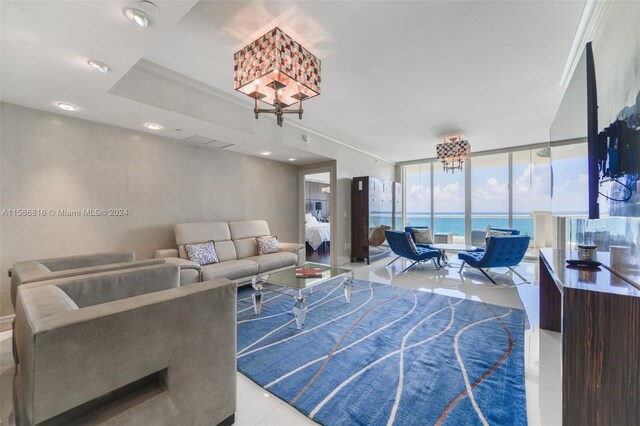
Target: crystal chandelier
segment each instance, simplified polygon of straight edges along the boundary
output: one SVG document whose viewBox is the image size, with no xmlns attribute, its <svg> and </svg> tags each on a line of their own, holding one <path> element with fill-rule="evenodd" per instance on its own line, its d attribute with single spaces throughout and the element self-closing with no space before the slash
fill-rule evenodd
<svg viewBox="0 0 640 426">
<path fill-rule="evenodd" d="M 438 144 L 436 148 L 437 154 L 437 159 L 443 163 L 443 168 L 445 172 L 451 171 L 452 173 L 456 170 L 462 170 L 462 165 L 465 161 L 470 159 L 471 154 L 469 142 L 460 135 L 456 135 L 456 136 L 445 138 L 443 143 Z"/>
<path fill-rule="evenodd" d="M 235 65 L 234 70 L 234 81 L 235 89 L 254 99 L 255 103 L 254 111 L 256 120 L 260 113 L 272 113 L 276 115 L 278 125 L 282 126 L 284 114 L 297 114 L 302 119 L 302 101 L 320 95 L 320 77 L 321 63 L 319 59 L 277 27 L 238 51 L 234 56 Z M 274 107 L 267 109 L 260 109 L 258 100 Z M 285 109 L 295 104 L 297 109 Z"/>
</svg>

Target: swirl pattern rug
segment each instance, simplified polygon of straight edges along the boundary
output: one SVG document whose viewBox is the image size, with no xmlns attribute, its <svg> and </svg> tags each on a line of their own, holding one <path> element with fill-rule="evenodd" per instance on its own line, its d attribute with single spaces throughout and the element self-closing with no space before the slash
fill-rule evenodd
<svg viewBox="0 0 640 426">
<path fill-rule="evenodd" d="M 355 279 L 351 304 L 346 304 L 341 285 L 326 284 L 307 297 L 309 308 L 304 329 L 297 330 L 292 311 L 294 295 L 266 292 L 261 314 L 254 314 L 250 286 L 238 290 L 238 370 L 268 391 L 276 395 L 316 422 L 328 425 L 527 425 L 524 373 L 524 335 L 525 313 L 521 310 Z"/>
</svg>

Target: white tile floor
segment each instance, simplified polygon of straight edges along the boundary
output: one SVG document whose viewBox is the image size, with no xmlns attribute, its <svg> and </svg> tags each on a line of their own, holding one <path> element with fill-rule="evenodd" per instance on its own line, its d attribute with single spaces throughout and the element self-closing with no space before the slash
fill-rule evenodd
<svg viewBox="0 0 640 426">
<path fill-rule="evenodd" d="M 399 273 L 406 266 L 403 260 L 399 260 L 389 268 L 384 266 L 391 258 L 377 260 L 369 266 L 359 263 L 346 266 L 355 270 L 355 278 L 383 283 L 511 307 L 525 308 L 529 321 L 525 334 L 525 376 L 528 419 L 530 425 L 561 425 L 561 391 L 560 334 L 541 330 L 538 326 L 538 301 L 537 264 L 524 262 L 517 268 L 524 277 L 531 277 L 533 283 L 517 285 L 522 281 L 516 276 L 499 275 L 498 286 L 488 283 L 480 273 L 467 268 L 463 277 L 459 275 L 454 258 L 452 267 L 438 271 L 430 264 L 415 268 L 405 273 Z M 235 425 L 263 425 L 286 426 L 315 424 L 298 411 L 238 373 L 238 401 Z M 11 424 L 11 391 L 12 367 L 10 332 L 0 333 L 0 425 Z M 501 267 L 495 273 L 507 271 Z"/>
</svg>

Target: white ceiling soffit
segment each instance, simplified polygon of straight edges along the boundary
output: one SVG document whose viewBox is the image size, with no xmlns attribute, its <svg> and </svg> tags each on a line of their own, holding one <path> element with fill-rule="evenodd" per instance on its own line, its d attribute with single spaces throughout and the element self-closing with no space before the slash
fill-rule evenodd
<svg viewBox="0 0 640 426">
<path fill-rule="evenodd" d="M 185 141 L 189 136 L 198 135 L 233 145 L 225 150 L 261 157 L 260 152 L 267 150 L 271 152 L 270 160 L 289 162 L 289 158 L 295 158 L 294 164 L 299 165 L 325 161 L 326 157 L 286 146 L 276 146 L 263 140 L 249 139 L 246 134 L 212 123 L 149 104 L 143 104 L 108 92 L 129 73 L 147 52 L 196 4 L 196 0 L 158 0 L 159 11 L 152 26 L 145 29 L 134 25 L 123 16 L 123 8 L 137 6 L 137 1 L 20 1 L 2 0 L 0 31 L 1 76 L 0 100 L 15 104 L 173 138 L 185 144 L 220 149 L 215 142 L 206 145 Z M 103 61 L 111 67 L 111 72 L 103 74 L 87 66 L 88 59 Z M 72 113 L 62 111 L 55 106 L 58 101 L 77 105 L 78 110 Z M 164 128 L 154 131 L 143 127 L 148 122 L 161 124 Z M 162 93 L 162 87 L 157 87 L 156 93 Z M 249 110 L 247 120 L 253 120 Z"/>
<path fill-rule="evenodd" d="M 235 144 L 230 150 L 256 155 L 259 145 L 276 139 L 273 135 L 286 135 L 289 127 L 298 130 L 308 128 L 339 142 L 393 161 L 430 157 L 443 136 L 463 131 L 475 151 L 547 141 L 549 128 L 563 93 L 558 84 L 585 2 L 491 1 L 298 2 L 282 1 L 155 1 L 161 9 L 152 28 L 138 28 L 122 16 L 122 9 L 137 2 L 109 1 L 2 1 L 1 25 L 1 100 L 34 108 L 58 112 L 54 102 L 70 102 L 80 108 L 73 116 L 181 139 L 195 134 Z M 254 121 L 251 100 L 233 90 L 233 52 L 277 25 L 322 59 L 322 95 L 306 102 L 303 122 L 288 117 L 282 130 L 267 117 Z M 246 127 L 255 127 L 258 137 L 166 108 L 108 93 L 142 58 L 197 81 L 234 101 L 242 110 L 237 119 Z M 309 162 L 322 157 L 301 146 L 298 151 L 284 145 L 271 158 L 286 161 L 288 156 L 307 156 Z M 106 75 L 87 67 L 88 58 L 104 61 L 114 69 Z M 143 122 L 162 123 L 163 129 L 153 132 L 142 127 Z M 156 87 L 156 97 L 162 97 L 165 87 Z"/>
</svg>

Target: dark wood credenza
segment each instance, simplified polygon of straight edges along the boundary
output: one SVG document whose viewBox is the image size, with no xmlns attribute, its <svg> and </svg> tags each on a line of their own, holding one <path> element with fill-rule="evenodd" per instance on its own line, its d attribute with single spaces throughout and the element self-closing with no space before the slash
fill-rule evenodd
<svg viewBox="0 0 640 426">
<path fill-rule="evenodd" d="M 564 260 L 578 257 L 575 252 L 541 248 L 539 268 L 540 294 L 540 328 L 562 333 L 562 416 L 564 425 L 640 425 L 640 290 L 604 268 L 586 270 L 567 268 Z M 608 265 L 608 254 L 599 253 L 598 260 Z"/>
</svg>

